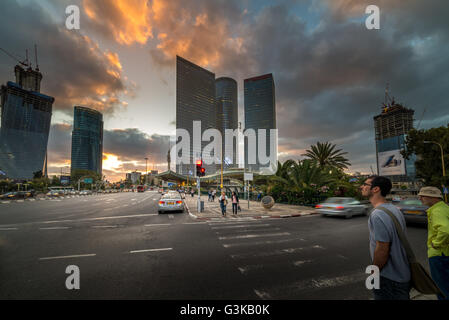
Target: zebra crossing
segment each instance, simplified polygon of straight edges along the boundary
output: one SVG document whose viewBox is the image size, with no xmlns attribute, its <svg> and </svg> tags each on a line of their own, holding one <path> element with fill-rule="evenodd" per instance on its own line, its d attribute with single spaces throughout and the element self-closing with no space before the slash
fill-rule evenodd
<svg viewBox="0 0 449 320">
<path fill-rule="evenodd" d="M 365 282 L 367 275 L 364 266 L 351 264 L 347 254 L 343 252 L 335 252 L 315 240 L 305 238 L 299 234 L 285 229 L 269 220 L 249 221 L 231 221 L 209 221 L 208 223 L 223 248 L 237 270 L 245 278 L 245 282 L 250 282 L 253 287 L 254 294 L 261 299 L 371 299 L 371 292 L 366 289 Z M 351 292 L 345 295 L 341 292 Z M 340 290 L 345 287 L 349 290 Z"/>
</svg>

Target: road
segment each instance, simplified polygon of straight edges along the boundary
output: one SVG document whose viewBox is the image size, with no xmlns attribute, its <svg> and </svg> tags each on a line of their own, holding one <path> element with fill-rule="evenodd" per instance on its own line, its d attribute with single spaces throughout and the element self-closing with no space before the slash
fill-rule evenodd
<svg viewBox="0 0 449 320">
<path fill-rule="evenodd" d="M 140 193 L 124 193 L 82 197 L 53 201 L 41 201 L 0 204 L 0 299 L 154 299 L 223 300 L 246 299 L 251 300 L 268 299 L 371 299 L 371 292 L 365 288 L 365 269 L 369 264 L 367 217 L 356 217 L 352 219 L 326 218 L 317 215 L 294 218 L 250 220 L 231 219 L 203 222 L 194 221 L 187 213 L 157 214 L 157 205 L 160 195 L 155 192 Z M 420 226 L 410 226 L 407 232 L 419 259 L 426 266 L 426 229 Z M 80 290 L 66 289 L 66 267 L 76 265 L 80 271 Z"/>
</svg>

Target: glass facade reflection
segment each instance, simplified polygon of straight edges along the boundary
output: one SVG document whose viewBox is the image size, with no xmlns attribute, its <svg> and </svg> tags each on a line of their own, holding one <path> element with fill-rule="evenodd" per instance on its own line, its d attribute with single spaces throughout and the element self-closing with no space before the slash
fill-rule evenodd
<svg viewBox="0 0 449 320">
<path fill-rule="evenodd" d="M 44 172 L 44 164 L 46 155 L 54 98 L 37 92 L 23 89 L 19 84 L 12 82 L 8 82 L 6 86 L 2 86 L 1 91 L 0 149 L 0 170 L 6 173 L 7 177 L 13 179 L 32 179 L 34 173 L 41 170 Z"/>
<path fill-rule="evenodd" d="M 238 129 L 238 117 L 237 82 L 231 78 L 223 77 L 216 80 L 216 99 L 217 121 L 217 129 L 221 132 L 223 140 L 223 147 L 222 154 L 225 155 L 223 165 L 225 171 L 228 168 L 238 168 L 238 162 L 237 151 L 238 139 L 227 141 L 225 134 L 226 130 L 230 129 L 234 130 Z M 225 154 L 226 147 L 233 152 L 233 156 L 231 157 Z"/>
<path fill-rule="evenodd" d="M 102 173 L 103 149 L 103 115 L 99 112 L 95 110 L 83 107 L 76 106 L 74 109 L 74 120 L 72 136 L 71 170 L 81 169 L 93 171 L 101 175 Z"/>
<path fill-rule="evenodd" d="M 275 86 L 275 85 L 272 73 L 265 75 L 244 80 L 244 103 L 245 125 L 245 130 L 250 129 L 254 129 L 257 135 L 258 129 L 266 129 L 266 147 L 265 152 L 268 156 L 270 153 L 270 129 L 277 129 L 276 120 Z M 256 164 L 248 164 L 248 143 L 245 137 L 245 167 L 254 172 L 259 172 L 262 167 L 266 167 L 260 164 L 258 156 Z M 256 145 L 256 154 L 259 154 L 259 142 Z M 275 150 L 276 156 L 277 160 L 277 150 Z"/>
<path fill-rule="evenodd" d="M 176 169 L 177 173 L 188 175 L 190 170 L 194 176 L 196 171 L 195 162 L 202 151 L 211 142 L 201 142 L 201 150 L 197 150 L 193 148 L 193 121 L 201 121 L 201 137 L 205 130 L 211 128 L 216 128 L 215 87 L 215 74 L 189 61 L 177 56 L 176 73 L 176 129 L 184 129 L 190 134 L 190 147 L 189 164 L 180 163 L 176 163 Z M 217 168 L 216 164 L 204 165 L 206 171 L 206 175 L 212 174 L 216 172 Z"/>
</svg>

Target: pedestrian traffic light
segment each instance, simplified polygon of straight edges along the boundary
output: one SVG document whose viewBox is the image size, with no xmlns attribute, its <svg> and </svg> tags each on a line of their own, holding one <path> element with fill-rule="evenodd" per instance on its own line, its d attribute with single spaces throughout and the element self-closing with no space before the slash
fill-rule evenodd
<svg viewBox="0 0 449 320">
<path fill-rule="evenodd" d="M 205 176 L 205 168 L 203 168 L 203 164 L 202 160 L 198 160 L 196 163 L 196 173 L 197 177 L 201 177 Z"/>
<path fill-rule="evenodd" d="M 201 174 L 202 164 L 202 160 L 198 160 L 196 163 L 196 175 L 197 177 L 201 177 L 202 175 L 201 176 L 202 172 Z"/>
</svg>

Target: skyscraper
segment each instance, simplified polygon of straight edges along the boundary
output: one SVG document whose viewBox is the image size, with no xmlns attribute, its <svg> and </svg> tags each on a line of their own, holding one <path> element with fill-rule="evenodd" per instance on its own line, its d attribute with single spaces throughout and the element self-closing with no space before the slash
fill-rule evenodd
<svg viewBox="0 0 449 320">
<path fill-rule="evenodd" d="M 270 140 L 271 138 L 270 129 L 277 129 L 276 120 L 275 84 L 272 73 L 260 76 L 251 78 L 244 80 L 244 103 L 245 125 L 245 130 L 254 129 L 256 133 L 256 140 L 257 142 L 255 148 L 257 157 L 255 165 L 248 162 L 248 141 L 245 137 L 245 167 L 254 172 L 258 172 L 264 167 L 268 167 L 269 165 L 261 164 L 258 156 L 259 152 L 259 139 L 258 130 L 262 129 L 266 129 L 266 143 L 265 154 L 270 156 Z M 277 160 L 277 150 L 274 150 L 276 158 Z M 273 137 L 275 140 L 277 146 L 277 137 Z"/>
<path fill-rule="evenodd" d="M 238 106 L 237 83 L 233 78 L 221 77 L 216 80 L 216 92 L 217 128 L 221 132 L 223 140 L 223 146 L 222 153 L 225 160 L 223 164 L 224 169 L 229 168 L 238 168 L 238 160 L 237 151 L 238 139 L 227 141 L 225 134 L 226 130 L 230 129 L 234 130 L 238 129 Z M 225 153 L 226 147 L 233 152 L 233 157 L 229 159 L 227 158 Z"/>
<path fill-rule="evenodd" d="M 84 107 L 76 106 L 74 109 L 74 120 L 72 136 L 71 169 L 72 173 L 78 169 L 90 170 L 102 175 L 103 147 L 103 117 L 101 113 L 95 110 Z"/>
<path fill-rule="evenodd" d="M 44 166 L 46 157 L 48 140 L 52 113 L 52 106 L 54 102 L 54 98 L 40 93 L 40 87 L 42 76 L 38 69 L 34 70 L 30 67 L 25 70 L 22 66 L 16 65 L 15 70 L 16 82 L 8 82 L 6 86 L 1 86 L 0 157 L 0 170 L 6 173 L 6 176 L 13 179 L 32 179 L 34 173 L 40 171 L 44 172 Z"/>
<path fill-rule="evenodd" d="M 376 152 L 378 171 L 379 174 L 390 178 L 394 182 L 410 182 L 415 179 L 416 171 L 415 166 L 416 156 L 412 155 L 409 160 L 404 159 L 400 153 L 405 147 L 405 142 L 407 134 L 413 127 L 413 120 L 414 112 L 412 109 L 408 109 L 393 100 L 383 106 L 381 114 L 374 117 L 375 129 Z"/>
<path fill-rule="evenodd" d="M 193 139 L 198 139 L 193 134 L 193 121 L 201 121 L 201 138 L 204 131 L 210 128 L 216 128 L 215 86 L 215 74 L 189 61 L 177 56 L 176 67 L 177 80 L 176 81 L 176 129 L 186 129 L 190 136 L 190 146 L 189 163 L 176 163 L 176 172 L 187 175 L 190 171 L 195 176 L 195 161 L 201 158 L 201 153 L 204 148 L 209 142 L 201 142 L 201 150 L 194 148 Z M 218 167 L 214 164 L 209 165 L 205 165 L 207 175 L 214 173 Z"/>
</svg>

